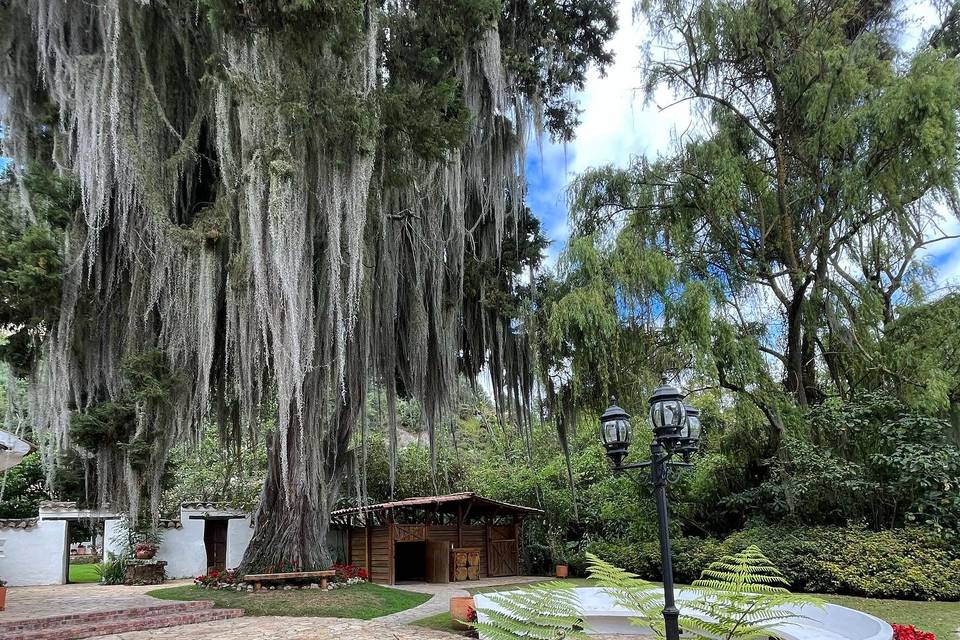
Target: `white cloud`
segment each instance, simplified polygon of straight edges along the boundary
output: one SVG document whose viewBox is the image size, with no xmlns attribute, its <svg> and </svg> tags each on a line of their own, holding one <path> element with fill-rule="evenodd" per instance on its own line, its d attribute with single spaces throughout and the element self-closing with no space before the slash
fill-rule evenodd
<svg viewBox="0 0 960 640">
<path fill-rule="evenodd" d="M 531 145 L 529 152 L 535 166 L 529 168 L 528 178 L 531 186 L 528 202 L 543 223 L 544 234 L 554 242 L 547 253 L 547 266 L 553 266 L 568 237 L 566 192 L 571 180 L 578 174 L 590 168 L 610 164 L 621 167 L 627 166 L 633 157 L 642 154 L 652 158 L 664 152 L 671 146 L 674 132 L 683 132 L 690 124 L 690 113 L 687 104 L 676 105 L 661 111 L 658 106 L 672 103 L 672 98 L 664 92 L 658 92 L 653 101 L 646 103 L 642 92 L 643 76 L 641 47 L 649 40 L 649 28 L 642 18 L 633 20 L 633 0 L 621 0 L 618 6 L 619 30 L 609 45 L 615 54 L 615 60 L 603 76 L 595 69 L 589 72 L 585 88 L 577 97 L 582 110 L 581 121 L 573 141 L 566 145 L 545 142 L 541 145 Z"/>
</svg>

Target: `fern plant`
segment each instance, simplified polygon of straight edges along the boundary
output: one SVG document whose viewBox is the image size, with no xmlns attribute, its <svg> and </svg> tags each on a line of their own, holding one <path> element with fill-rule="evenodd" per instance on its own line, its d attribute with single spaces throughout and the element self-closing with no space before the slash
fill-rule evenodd
<svg viewBox="0 0 960 640">
<path fill-rule="evenodd" d="M 530 585 L 518 590 L 500 594 L 488 594 L 489 599 L 496 605 L 498 609 L 478 608 L 478 621 L 473 625 L 481 637 L 490 640 L 513 640 L 517 638 L 525 638 L 533 640 L 587 640 L 587 635 L 583 631 L 578 599 L 575 591 L 568 583 L 550 582 Z"/>
<path fill-rule="evenodd" d="M 663 599 L 662 592 L 653 584 L 644 580 L 637 575 L 606 562 L 588 552 L 588 573 L 591 579 L 613 597 L 619 605 L 636 614 L 630 621 L 634 625 L 648 627 L 660 637 L 665 636 L 664 623 L 662 616 Z"/>
<path fill-rule="evenodd" d="M 725 556 L 710 564 L 693 586 L 696 597 L 684 604 L 685 609 L 702 615 L 684 615 L 680 621 L 684 630 L 698 637 L 725 640 L 764 638 L 779 639 L 784 637 L 771 627 L 788 623 L 801 616 L 787 607 L 794 606 L 822 606 L 823 602 L 813 597 L 794 594 L 787 590 L 788 581 L 758 547 L 752 545 L 737 554 Z"/>
<path fill-rule="evenodd" d="M 772 628 L 802 616 L 793 612 L 789 606 L 822 606 L 823 602 L 813 597 L 793 594 L 784 587 L 789 583 L 757 547 L 751 546 L 737 554 L 723 557 L 709 566 L 691 588 L 684 589 L 694 597 L 682 601 L 679 622 L 686 637 L 702 640 L 727 640 L 780 639 L 784 637 Z M 552 582 L 528 586 L 514 592 L 490 595 L 490 599 L 498 605 L 498 610 L 478 609 L 486 621 L 475 624 L 482 638 L 490 640 L 513 640 L 519 638 L 545 640 L 586 638 L 582 628 L 584 623 L 576 593 L 567 583 Z M 632 624 L 651 629 L 658 638 L 666 636 L 662 616 L 663 596 L 661 588 L 588 553 L 588 573 L 595 584 L 613 597 L 618 604 L 635 615 L 629 619 Z"/>
</svg>

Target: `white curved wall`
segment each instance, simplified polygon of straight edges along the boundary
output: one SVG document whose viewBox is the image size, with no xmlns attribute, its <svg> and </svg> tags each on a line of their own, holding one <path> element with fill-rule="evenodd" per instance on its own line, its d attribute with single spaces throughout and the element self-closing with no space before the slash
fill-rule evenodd
<svg viewBox="0 0 960 640">
<path fill-rule="evenodd" d="M 788 640 L 893 640 L 893 631 L 890 625 L 871 615 L 851 609 L 835 605 L 827 605 L 822 608 L 808 606 L 787 608 L 795 611 L 798 617 L 790 621 L 772 627 Z M 582 587 L 576 589 L 581 612 L 587 627 L 586 632 L 591 635 L 636 635 L 645 630 L 630 623 L 630 617 L 635 614 L 618 604 L 613 596 L 601 588 Z M 483 593 L 474 597 L 480 621 L 485 619 L 482 609 L 499 610 L 498 606 Z M 683 602 L 698 597 L 695 592 L 680 590 L 676 593 L 678 605 L 682 610 Z"/>
</svg>

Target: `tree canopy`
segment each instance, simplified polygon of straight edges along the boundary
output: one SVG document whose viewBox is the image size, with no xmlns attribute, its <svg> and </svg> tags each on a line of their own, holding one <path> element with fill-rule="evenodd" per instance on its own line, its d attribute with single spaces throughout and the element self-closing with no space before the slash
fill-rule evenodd
<svg viewBox="0 0 960 640">
<path fill-rule="evenodd" d="M 575 3 L 471 1 L 382 3 L 345 0 L 91 2 L 20 0 L 2 3 L 3 148 L 17 163 L 18 187 L 36 164 L 77 181 L 79 202 L 70 205 L 62 251 L 49 244 L 51 273 L 58 279 L 55 259 L 64 265 L 59 294 L 30 271 L 34 290 L 59 301 L 22 364 L 32 366 L 33 419 L 51 454 L 77 446 L 95 462 L 101 495 L 137 513 L 157 514 L 167 456 L 175 443 L 200 440 L 212 414 L 229 440 L 274 418 L 266 485 L 259 503 L 258 525 L 243 567 L 264 568 L 283 559 L 307 568 L 329 565 L 325 536 L 370 382 L 383 384 L 392 426 L 398 393 L 418 400 L 430 436 L 445 419 L 458 374 L 475 375 L 488 359 L 509 390 L 504 405 L 521 407 L 531 385 L 522 341 L 515 335 L 500 290 L 510 296 L 510 269 L 498 278 L 482 277 L 491 264 L 529 265 L 542 241 L 523 204 L 523 148 L 534 129 L 569 138 L 578 117 L 568 91 L 582 86 L 588 66 L 610 63 L 605 44 L 617 25 L 610 0 Z M 20 221 L 22 251 L 36 264 L 39 250 L 26 231 L 35 215 L 24 205 L 4 218 Z"/>
</svg>

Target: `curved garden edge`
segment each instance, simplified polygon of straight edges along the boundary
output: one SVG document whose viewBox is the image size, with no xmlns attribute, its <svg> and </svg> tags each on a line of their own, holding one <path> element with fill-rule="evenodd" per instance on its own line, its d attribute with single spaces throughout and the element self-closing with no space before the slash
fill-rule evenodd
<svg viewBox="0 0 960 640">
<path fill-rule="evenodd" d="M 248 616 L 279 616 L 351 618 L 367 620 L 402 611 L 418 606 L 429 600 L 430 595 L 386 587 L 370 583 L 362 583 L 346 588 L 329 591 L 312 589 L 300 590 L 267 590 L 256 593 L 244 591 L 203 589 L 194 585 L 187 585 L 161 588 L 146 592 L 150 596 L 160 599 L 184 601 L 205 600 L 214 602 L 214 607 L 242 609 Z"/>
</svg>

